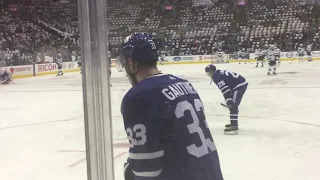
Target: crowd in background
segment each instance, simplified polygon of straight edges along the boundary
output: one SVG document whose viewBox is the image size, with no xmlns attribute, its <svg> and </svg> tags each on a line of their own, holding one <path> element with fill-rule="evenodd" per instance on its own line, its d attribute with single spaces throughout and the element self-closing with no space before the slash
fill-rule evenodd
<svg viewBox="0 0 320 180">
<path fill-rule="evenodd" d="M 312 45 L 313 50 L 320 50 L 320 8 L 316 6 L 305 5 L 304 0 L 263 0 L 249 1 L 245 6 L 238 6 L 228 1 L 215 1 L 209 4 L 197 4 L 192 0 L 114 0 L 108 0 L 107 13 L 109 44 L 109 50 L 113 58 L 117 55 L 117 48 L 123 39 L 129 34 L 137 31 L 150 33 L 154 35 L 159 46 L 166 55 L 191 55 L 213 54 L 219 47 L 227 53 L 233 53 L 243 48 L 253 52 L 257 48 L 262 47 L 266 44 L 275 44 L 283 51 L 290 51 L 295 50 L 298 44 Z M 77 0 L 0 0 L 0 66 L 19 65 L 45 62 L 45 56 L 55 57 L 58 53 L 63 55 L 63 61 L 71 61 L 71 54 L 79 55 L 80 47 L 77 8 Z"/>
</svg>

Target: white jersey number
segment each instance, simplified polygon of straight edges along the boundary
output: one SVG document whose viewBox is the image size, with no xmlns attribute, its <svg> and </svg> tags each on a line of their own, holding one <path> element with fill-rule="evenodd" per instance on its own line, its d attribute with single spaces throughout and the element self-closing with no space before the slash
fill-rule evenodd
<svg viewBox="0 0 320 180">
<path fill-rule="evenodd" d="M 194 99 L 194 103 L 195 109 L 193 106 L 190 102 L 186 101 L 179 102 L 175 110 L 175 114 L 177 118 L 181 118 L 181 117 L 185 116 L 185 111 L 189 111 L 192 117 L 193 122 L 187 126 L 188 129 L 190 134 L 194 134 L 194 133 L 198 134 L 199 137 L 201 141 L 201 145 L 199 146 L 194 145 L 196 144 L 192 144 L 186 147 L 189 154 L 193 155 L 199 158 L 205 155 L 209 154 L 209 148 L 211 151 L 215 151 L 216 149 L 214 142 L 210 140 L 210 138 L 205 137 L 202 129 L 199 125 L 199 119 L 196 113 L 196 111 L 198 112 L 202 112 L 203 114 L 203 105 L 200 99 Z M 208 126 L 206 122 L 206 120 L 204 120 L 206 126 L 208 129 Z"/>
<path fill-rule="evenodd" d="M 231 72 L 227 70 L 224 71 L 224 72 L 226 76 L 229 76 L 229 73 L 232 77 L 237 78 L 239 77 L 239 74 L 232 72 Z"/>
<path fill-rule="evenodd" d="M 130 144 L 130 147 L 133 148 L 135 146 L 143 145 L 145 144 L 147 140 L 146 133 L 146 129 L 145 125 L 141 124 L 137 124 L 133 126 L 133 129 L 129 128 L 126 129 L 127 136 Z M 136 138 L 132 138 L 134 137 L 134 133 Z"/>
<path fill-rule="evenodd" d="M 156 45 L 153 40 L 148 40 L 148 42 L 149 42 L 152 49 L 156 49 Z"/>
</svg>

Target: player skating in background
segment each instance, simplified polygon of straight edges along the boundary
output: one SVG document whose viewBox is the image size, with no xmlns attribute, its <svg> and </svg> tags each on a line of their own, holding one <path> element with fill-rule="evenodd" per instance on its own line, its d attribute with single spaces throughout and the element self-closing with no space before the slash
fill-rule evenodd
<svg viewBox="0 0 320 180">
<path fill-rule="evenodd" d="M 223 53 L 222 49 L 220 49 L 216 52 L 217 62 L 218 63 L 224 63 L 224 51 Z"/>
<path fill-rule="evenodd" d="M 280 64 L 281 63 L 280 58 L 281 52 L 280 48 L 276 47 L 275 46 L 274 52 L 275 58 L 277 63 Z"/>
<path fill-rule="evenodd" d="M 300 44 L 297 50 L 298 58 L 299 58 L 299 62 L 302 63 L 304 62 L 304 56 L 306 52 L 303 46 L 303 44 Z"/>
<path fill-rule="evenodd" d="M 165 64 L 163 63 L 167 60 L 165 60 L 166 55 L 166 51 L 160 51 L 160 55 L 161 59 L 160 60 L 162 61 L 160 61 L 163 66 Z"/>
<path fill-rule="evenodd" d="M 59 76 L 63 75 L 62 66 L 63 65 L 62 62 L 62 58 L 61 54 L 58 54 L 56 58 L 56 63 L 58 67 L 58 71 L 57 76 Z"/>
<path fill-rule="evenodd" d="M 160 64 L 160 65 L 164 65 L 164 59 L 160 56 L 159 55 L 158 60 Z"/>
<path fill-rule="evenodd" d="M 246 52 L 245 50 L 246 54 L 245 52 L 245 61 L 248 60 L 250 60 L 250 52 L 248 48 Z M 252 62 L 249 63 L 252 64 Z"/>
<path fill-rule="evenodd" d="M 308 58 L 309 63 L 311 60 L 312 62 L 312 53 L 311 55 L 312 51 L 312 43 L 308 45 L 307 44 L 306 51 Z"/>
<path fill-rule="evenodd" d="M 260 62 L 262 68 L 264 65 L 264 60 L 265 56 L 264 51 L 263 51 L 259 48 L 260 49 L 256 49 L 255 52 L 256 60 L 257 62 L 256 67 L 260 66 L 259 65 Z"/>
<path fill-rule="evenodd" d="M 272 72 L 273 75 L 277 75 L 276 71 L 277 69 L 277 62 L 275 54 L 275 46 L 273 45 L 272 44 L 266 54 L 266 57 L 268 61 L 269 64 L 268 73 L 266 74 L 271 75 L 271 71 L 273 70 L 273 74 Z"/>
<path fill-rule="evenodd" d="M 246 56 L 246 52 L 245 48 L 242 48 L 239 52 L 238 50 L 237 56 L 238 54 L 238 58 L 239 64 L 241 64 L 241 60 L 243 60 L 245 64 L 247 64 L 246 61 L 247 60 Z"/>
<path fill-rule="evenodd" d="M 266 44 L 266 46 L 265 44 L 262 50 L 262 51 L 265 56 L 266 59 L 266 55 L 269 50 L 270 47 L 268 47 L 270 46 Z"/>
<path fill-rule="evenodd" d="M 246 91 L 248 84 L 243 76 L 240 75 L 236 73 L 226 70 L 217 70 L 215 66 L 213 65 L 208 65 L 205 69 L 205 71 L 209 77 L 213 80 L 222 93 L 225 99 L 227 107 L 229 108 L 230 112 L 230 124 L 225 125 L 225 131 L 224 129 L 225 134 L 232 135 L 238 134 L 239 127 L 238 126 L 238 122 L 239 106 L 241 102 L 243 96 Z"/>
<path fill-rule="evenodd" d="M 82 69 L 81 65 L 82 65 L 81 59 L 80 57 L 77 61 L 78 66 L 80 69 L 80 73 L 82 73 Z"/>
<path fill-rule="evenodd" d="M 1 80 L 3 85 L 4 84 L 14 83 L 13 81 L 13 77 L 11 71 L 7 69 L 1 69 L 0 67 L 0 82 Z"/>
<path fill-rule="evenodd" d="M 123 99 L 121 107 L 125 129 L 130 144 L 129 157 L 125 166 L 125 180 L 223 180 L 218 155 L 208 126 L 205 119 L 204 107 L 200 98 L 197 92 L 189 81 L 180 78 L 173 75 L 165 74 L 161 74 L 157 67 L 158 54 L 156 45 L 151 36 L 145 33 L 134 33 L 126 38 L 119 49 L 121 65 L 125 68 L 128 78 L 133 86 L 126 94 Z"/>
</svg>

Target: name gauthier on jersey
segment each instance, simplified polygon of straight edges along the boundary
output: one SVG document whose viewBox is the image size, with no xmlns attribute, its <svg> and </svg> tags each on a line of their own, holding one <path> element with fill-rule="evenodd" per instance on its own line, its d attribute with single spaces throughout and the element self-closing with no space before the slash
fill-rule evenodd
<svg viewBox="0 0 320 180">
<path fill-rule="evenodd" d="M 198 94 L 197 92 L 192 86 L 189 82 L 179 82 L 170 85 L 166 88 L 163 89 L 162 92 L 169 100 L 174 100 L 179 97 L 184 95 L 191 94 Z"/>
</svg>

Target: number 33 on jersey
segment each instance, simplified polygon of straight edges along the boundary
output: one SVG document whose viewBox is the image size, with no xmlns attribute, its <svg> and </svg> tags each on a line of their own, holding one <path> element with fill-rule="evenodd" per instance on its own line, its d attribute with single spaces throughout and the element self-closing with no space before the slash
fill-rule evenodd
<svg viewBox="0 0 320 180">
<path fill-rule="evenodd" d="M 196 91 L 189 82 L 172 75 L 166 75 L 162 74 L 150 77 L 140 82 L 127 93 L 123 100 L 121 109 L 124 121 L 125 129 L 130 146 L 128 162 L 133 173 L 135 180 L 142 180 L 146 179 L 159 180 L 175 180 L 179 179 L 188 180 L 207 180 L 211 179 L 218 180 L 223 180 L 217 151 L 205 118 L 204 109 L 203 105 Z"/>
</svg>

